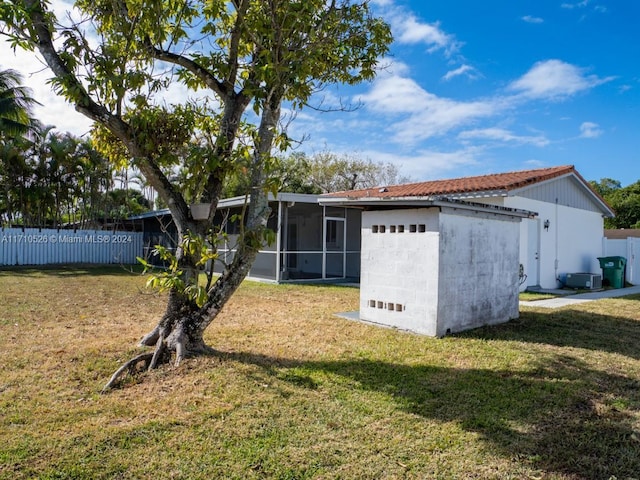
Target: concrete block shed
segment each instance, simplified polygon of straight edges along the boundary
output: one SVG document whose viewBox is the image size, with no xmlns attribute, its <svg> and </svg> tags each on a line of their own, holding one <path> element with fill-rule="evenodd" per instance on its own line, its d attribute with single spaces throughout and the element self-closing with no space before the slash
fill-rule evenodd
<svg viewBox="0 0 640 480">
<path fill-rule="evenodd" d="M 501 323 L 518 317 L 519 257 L 520 221 L 535 214 L 527 211 L 437 198 L 409 199 L 333 199 L 325 200 L 330 204 L 339 204 L 362 208 L 361 280 L 360 285 L 360 319 L 436 337 L 485 325 Z"/>
</svg>

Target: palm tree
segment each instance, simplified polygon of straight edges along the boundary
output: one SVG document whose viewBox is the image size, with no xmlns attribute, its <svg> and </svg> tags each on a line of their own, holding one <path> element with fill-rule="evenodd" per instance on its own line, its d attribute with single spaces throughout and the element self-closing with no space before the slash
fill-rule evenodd
<svg viewBox="0 0 640 480">
<path fill-rule="evenodd" d="M 0 70 L 0 136 L 19 136 L 28 132 L 34 124 L 34 120 L 31 115 L 31 110 L 33 106 L 39 104 L 36 100 L 31 97 L 30 89 L 20 85 L 22 81 L 22 77 L 17 71 L 10 69 Z"/>
</svg>

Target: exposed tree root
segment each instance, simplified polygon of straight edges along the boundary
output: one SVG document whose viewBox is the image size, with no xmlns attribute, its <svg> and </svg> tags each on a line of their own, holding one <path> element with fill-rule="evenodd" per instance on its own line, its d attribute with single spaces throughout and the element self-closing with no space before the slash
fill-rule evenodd
<svg viewBox="0 0 640 480">
<path fill-rule="evenodd" d="M 176 356 L 175 363 L 176 368 L 184 358 L 186 354 L 186 349 L 184 335 L 180 335 L 177 340 L 175 346 Z"/>
<path fill-rule="evenodd" d="M 102 390 L 102 394 L 111 389 L 112 389 L 121 377 L 127 374 L 134 375 L 139 372 L 147 369 L 151 363 L 155 353 L 148 352 L 139 355 L 126 362 L 115 372 Z M 144 361 L 144 365 L 143 369 L 138 368 L 138 365 Z"/>
<path fill-rule="evenodd" d="M 158 339 L 160 336 L 160 326 L 158 325 L 149 333 L 144 336 L 139 343 L 140 346 L 152 346 L 156 344 Z"/>
<path fill-rule="evenodd" d="M 153 330 L 145 335 L 139 342 L 139 346 L 154 347 L 154 351 L 138 355 L 125 363 L 114 374 L 101 391 L 105 392 L 113 388 L 127 375 L 135 376 L 145 370 L 149 371 L 171 361 L 171 356 L 175 353 L 174 365 L 178 367 L 184 359 L 191 357 L 216 354 L 216 351 L 205 343 L 202 334 L 204 327 L 190 323 L 198 319 L 192 312 L 198 307 L 190 302 L 185 302 L 184 298 L 176 295 L 170 295 L 166 313 Z"/>
<path fill-rule="evenodd" d="M 150 370 L 156 368 L 163 354 L 166 350 L 166 346 L 164 342 L 164 335 L 160 334 L 158 338 L 156 343 L 156 347 L 150 362 L 149 363 L 147 369 Z"/>
<path fill-rule="evenodd" d="M 174 365 L 178 366 L 185 358 L 202 355 L 212 355 L 218 353 L 215 349 L 207 345 L 202 341 L 192 342 L 188 342 L 185 335 L 177 335 L 173 338 L 165 338 L 162 329 L 156 329 L 145 337 L 139 344 L 149 346 L 151 338 L 155 340 L 155 348 L 153 352 L 147 352 L 136 356 L 125 363 L 114 373 L 102 390 L 102 394 L 113 388 L 127 375 L 134 376 L 144 371 L 150 371 L 170 361 L 172 352 L 175 351 L 175 360 Z"/>
</svg>

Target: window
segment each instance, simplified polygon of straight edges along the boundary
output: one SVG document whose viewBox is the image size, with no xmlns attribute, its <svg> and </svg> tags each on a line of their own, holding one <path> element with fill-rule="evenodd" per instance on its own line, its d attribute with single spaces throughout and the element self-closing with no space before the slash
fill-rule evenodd
<svg viewBox="0 0 640 480">
<path fill-rule="evenodd" d="M 337 234 L 337 221 L 327 221 L 326 226 L 326 242 L 328 246 L 333 246 L 337 245 L 338 241 Z"/>
</svg>

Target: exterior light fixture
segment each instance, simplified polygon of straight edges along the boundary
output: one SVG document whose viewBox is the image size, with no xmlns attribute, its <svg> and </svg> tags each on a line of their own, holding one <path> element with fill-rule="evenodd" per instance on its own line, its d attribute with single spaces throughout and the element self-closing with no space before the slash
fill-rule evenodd
<svg viewBox="0 0 640 480">
<path fill-rule="evenodd" d="M 550 221 L 547 219 L 546 219 L 543 224 L 545 232 L 546 231 L 548 231 L 550 226 Z"/>
</svg>

